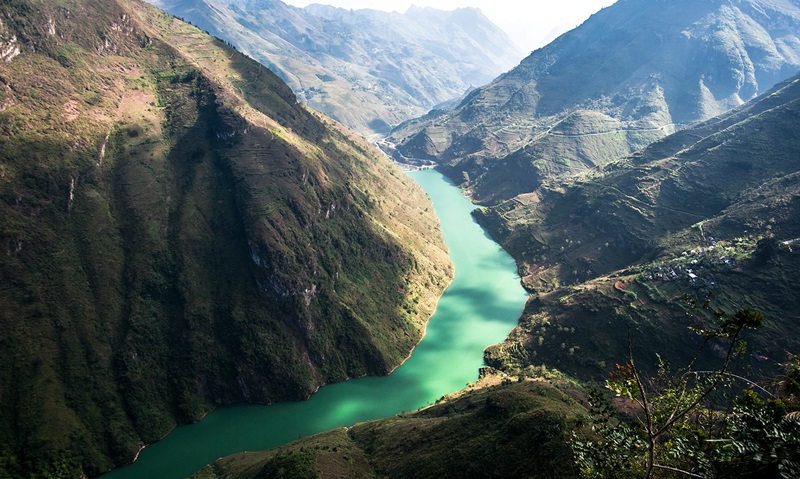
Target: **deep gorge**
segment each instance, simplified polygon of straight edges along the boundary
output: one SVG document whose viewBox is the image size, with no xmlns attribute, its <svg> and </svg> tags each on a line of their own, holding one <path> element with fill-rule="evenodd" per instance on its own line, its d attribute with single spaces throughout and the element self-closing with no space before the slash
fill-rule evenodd
<svg viewBox="0 0 800 479">
<path fill-rule="evenodd" d="M 389 376 L 360 378 L 323 387 L 306 402 L 284 402 L 269 406 L 240 405 L 220 408 L 197 424 L 179 427 L 163 440 L 145 448 L 133 465 L 115 470 L 103 477 L 107 479 L 144 478 L 148 477 L 183 478 L 219 457 L 246 450 L 251 451 L 276 447 L 301 437 L 367 420 L 376 419 L 423 407 L 477 379 L 485 347 L 502 340 L 515 325 L 527 297 L 520 285 L 512 259 L 484 233 L 471 217 L 472 204 L 457 188 L 436 171 L 429 170 L 410 173 L 431 198 L 442 225 L 443 234 L 456 270 L 454 280 L 441 298 L 435 313 L 429 322 L 425 336 L 407 361 Z"/>
</svg>

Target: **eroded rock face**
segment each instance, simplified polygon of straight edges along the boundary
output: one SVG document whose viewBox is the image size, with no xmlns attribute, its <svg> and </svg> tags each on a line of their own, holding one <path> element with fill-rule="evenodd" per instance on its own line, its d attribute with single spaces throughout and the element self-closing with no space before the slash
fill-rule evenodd
<svg viewBox="0 0 800 479">
<path fill-rule="evenodd" d="M 0 61 L 10 62 L 14 57 L 18 56 L 21 52 L 16 35 L 11 32 L 6 28 L 2 18 L 0 16 Z"/>
</svg>

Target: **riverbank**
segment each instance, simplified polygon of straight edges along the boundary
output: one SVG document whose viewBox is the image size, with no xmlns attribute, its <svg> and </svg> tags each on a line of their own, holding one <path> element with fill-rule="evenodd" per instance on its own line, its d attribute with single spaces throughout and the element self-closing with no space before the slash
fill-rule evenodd
<svg viewBox="0 0 800 479">
<path fill-rule="evenodd" d="M 572 458 L 568 439 L 587 412 L 575 398 L 582 399 L 583 393 L 562 380 L 522 379 L 491 375 L 481 379 L 474 385 L 420 410 L 325 432 L 299 440 L 272 450 L 238 454 L 222 458 L 198 472 L 192 479 L 241 479 L 253 477 L 254 470 L 267 477 L 278 470 L 281 477 L 302 477 L 302 471 L 313 471 L 321 477 L 403 477 L 426 478 L 459 477 L 526 477 L 534 479 L 578 477 L 578 470 Z"/>
</svg>

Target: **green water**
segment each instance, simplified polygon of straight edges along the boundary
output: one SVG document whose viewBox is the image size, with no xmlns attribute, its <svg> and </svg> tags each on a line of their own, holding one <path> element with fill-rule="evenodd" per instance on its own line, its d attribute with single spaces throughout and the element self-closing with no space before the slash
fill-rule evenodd
<svg viewBox="0 0 800 479">
<path fill-rule="evenodd" d="M 467 382 L 476 380 L 482 361 L 482 351 L 488 345 L 502 341 L 516 323 L 527 297 L 519 282 L 513 261 L 472 219 L 470 212 L 474 206 L 438 172 L 427 170 L 409 173 L 430 196 L 441 222 L 445 240 L 456 268 L 453 282 L 439 301 L 437 310 L 429 323 L 425 337 L 409 360 L 388 377 L 363 378 L 323 387 L 309 401 L 285 403 L 268 406 L 229 406 L 216 410 L 199 423 L 178 428 L 163 440 L 144 449 L 135 464 L 110 472 L 103 479 L 142 478 L 183 478 L 220 457 L 237 452 L 272 448 L 301 437 L 367 420 L 385 417 L 404 411 L 415 410 L 444 395 L 462 389 Z"/>
</svg>

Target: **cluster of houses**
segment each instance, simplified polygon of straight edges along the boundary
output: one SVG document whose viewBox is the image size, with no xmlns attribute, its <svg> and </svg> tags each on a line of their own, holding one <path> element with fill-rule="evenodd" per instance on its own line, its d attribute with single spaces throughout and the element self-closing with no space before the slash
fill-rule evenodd
<svg viewBox="0 0 800 479">
<path fill-rule="evenodd" d="M 733 247 L 729 246 L 719 246 L 714 238 L 709 238 L 710 245 L 705 247 L 699 247 L 683 251 L 680 256 L 666 262 L 654 265 L 643 272 L 641 276 L 645 280 L 676 281 L 684 280 L 704 289 L 714 289 L 717 284 L 711 276 L 711 269 L 721 268 L 734 269 L 738 266 L 736 260 L 732 257 Z"/>
</svg>

